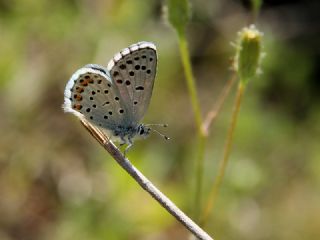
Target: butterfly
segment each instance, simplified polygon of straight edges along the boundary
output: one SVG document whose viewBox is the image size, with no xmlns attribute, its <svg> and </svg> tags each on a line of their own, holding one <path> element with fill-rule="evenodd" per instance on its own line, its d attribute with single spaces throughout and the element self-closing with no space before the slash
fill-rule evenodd
<svg viewBox="0 0 320 240">
<path fill-rule="evenodd" d="M 170 138 L 148 127 L 153 124 L 141 124 L 140 122 L 144 115 L 149 105 L 155 80 L 157 65 L 157 56 L 156 47 L 153 43 L 143 41 L 132 45 L 115 54 L 106 67 L 95 64 L 89 64 L 79 69 L 72 75 L 65 88 L 63 108 L 65 112 L 69 112 L 75 115 L 81 119 L 85 118 L 88 121 L 103 130 L 111 140 L 120 142 L 120 145 L 127 144 L 126 152 L 133 144 L 133 140 L 137 138 L 146 138 L 152 130 L 158 133 L 166 139 Z"/>
</svg>

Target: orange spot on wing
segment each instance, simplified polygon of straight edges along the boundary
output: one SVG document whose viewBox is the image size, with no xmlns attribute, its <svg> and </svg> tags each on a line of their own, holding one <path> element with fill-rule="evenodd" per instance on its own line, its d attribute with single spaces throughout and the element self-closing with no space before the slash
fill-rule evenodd
<svg viewBox="0 0 320 240">
<path fill-rule="evenodd" d="M 82 96 L 79 94 L 75 94 L 74 97 L 77 101 L 81 101 L 82 100 Z"/>
<path fill-rule="evenodd" d="M 81 86 L 88 86 L 88 80 L 84 79 L 80 79 L 79 82 Z"/>
<path fill-rule="evenodd" d="M 76 88 L 76 92 L 81 93 L 84 91 L 84 88 L 80 87 L 77 86 Z"/>
<path fill-rule="evenodd" d="M 82 109 L 82 105 L 80 104 L 75 104 L 74 103 L 73 108 L 77 110 L 81 110 Z"/>
</svg>

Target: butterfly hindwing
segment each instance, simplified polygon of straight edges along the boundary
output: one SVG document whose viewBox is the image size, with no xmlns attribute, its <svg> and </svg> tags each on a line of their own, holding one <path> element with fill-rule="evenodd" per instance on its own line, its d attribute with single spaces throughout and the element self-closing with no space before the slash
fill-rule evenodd
<svg viewBox="0 0 320 240">
<path fill-rule="evenodd" d="M 92 122 L 96 125 L 108 129 L 112 129 L 118 125 L 125 124 L 128 113 L 120 99 L 117 87 L 115 88 L 106 69 L 98 65 L 91 64 L 80 69 L 75 73 L 70 80 L 65 91 L 65 98 L 68 97 L 68 102 L 66 99 L 64 106 L 65 111 L 72 112 L 76 115 L 85 117 L 88 120 Z"/>
</svg>

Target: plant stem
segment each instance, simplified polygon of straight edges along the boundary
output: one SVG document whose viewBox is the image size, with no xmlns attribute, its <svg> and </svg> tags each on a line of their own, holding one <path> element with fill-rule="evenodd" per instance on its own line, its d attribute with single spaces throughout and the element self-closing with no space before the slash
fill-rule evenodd
<svg viewBox="0 0 320 240">
<path fill-rule="evenodd" d="M 193 74 L 190 60 L 190 56 L 186 39 L 185 32 L 179 32 L 178 35 L 180 51 L 181 56 L 187 84 L 187 87 L 189 94 L 196 123 L 197 129 L 197 138 L 198 143 L 197 152 L 196 170 L 195 185 L 194 213 L 195 218 L 197 219 L 200 212 L 201 206 L 201 199 L 203 186 L 203 170 L 205 150 L 206 143 L 207 137 L 203 129 L 203 125 L 200 106 L 196 88 L 195 79 Z"/>
<path fill-rule="evenodd" d="M 90 133 L 104 148 L 129 175 L 147 192 L 163 207 L 173 216 L 185 226 L 192 234 L 199 239 L 204 240 L 214 240 L 208 234 L 195 223 L 187 216 L 168 198 L 159 190 L 137 169 L 133 166 L 127 158 L 125 158 L 118 148 L 97 128 L 92 125 L 87 121 L 85 119 L 81 119 L 81 122 L 83 125 Z"/>
<path fill-rule="evenodd" d="M 195 81 L 192 71 L 189 52 L 185 34 L 178 34 L 179 40 L 179 44 L 182 61 L 186 79 L 188 91 L 189 93 L 192 106 L 195 117 L 196 123 L 198 130 L 198 132 L 202 134 L 202 119 L 200 106 L 197 93 Z"/>
<path fill-rule="evenodd" d="M 194 206 L 194 216 L 195 220 L 199 220 L 200 214 L 202 207 L 202 203 L 203 179 L 204 161 L 206 144 L 207 142 L 207 136 L 200 134 L 199 133 L 198 138 L 197 154 L 196 171 L 195 187 Z"/>
<path fill-rule="evenodd" d="M 213 106 L 211 111 L 209 111 L 205 118 L 205 120 L 203 124 L 203 128 L 206 135 L 209 135 L 209 130 L 211 125 L 213 121 L 219 113 L 223 104 L 224 103 L 227 96 L 228 96 L 231 89 L 236 79 L 236 74 L 233 74 L 224 87 L 221 93 L 218 98 L 215 102 L 214 106 Z"/>
<path fill-rule="evenodd" d="M 206 224 L 210 213 L 212 213 L 216 200 L 225 172 L 232 146 L 234 133 L 241 104 L 243 94 L 245 87 L 245 86 L 242 81 L 239 81 L 238 89 L 237 92 L 235 100 L 234 107 L 231 120 L 224 149 L 224 152 L 222 160 L 220 163 L 218 174 L 214 182 L 213 186 L 209 195 L 208 201 L 201 217 L 200 225 L 203 226 Z"/>
</svg>

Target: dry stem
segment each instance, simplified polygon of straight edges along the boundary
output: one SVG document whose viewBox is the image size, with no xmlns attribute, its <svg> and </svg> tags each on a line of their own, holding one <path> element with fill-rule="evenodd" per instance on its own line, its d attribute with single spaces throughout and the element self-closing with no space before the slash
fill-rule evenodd
<svg viewBox="0 0 320 240">
<path fill-rule="evenodd" d="M 214 240 L 208 234 L 195 223 L 187 216 L 168 198 L 149 181 L 141 172 L 132 165 L 128 159 L 123 156 L 123 155 L 115 145 L 97 128 L 92 125 L 87 121 L 85 119 L 81 119 L 81 122 L 83 125 L 90 133 L 107 151 L 127 173 L 147 192 L 163 207 L 173 216 L 180 222 L 193 234 L 199 239 L 204 240 Z"/>
</svg>

